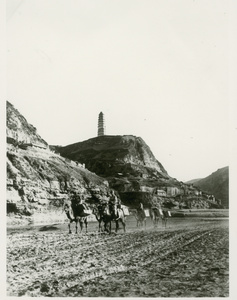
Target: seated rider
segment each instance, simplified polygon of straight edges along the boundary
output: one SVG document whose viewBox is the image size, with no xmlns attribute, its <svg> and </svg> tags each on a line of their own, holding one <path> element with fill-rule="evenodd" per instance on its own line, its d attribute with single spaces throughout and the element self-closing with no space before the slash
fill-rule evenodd
<svg viewBox="0 0 237 300">
<path fill-rule="evenodd" d="M 82 202 L 82 198 L 78 193 L 74 192 L 73 191 L 71 198 L 71 207 L 74 213 L 76 212 L 78 214 L 84 213 L 83 212 L 85 208 L 83 203 Z"/>
<path fill-rule="evenodd" d="M 74 191 L 71 193 L 71 207 L 74 208 L 81 202 L 80 195 L 78 194 Z"/>
<path fill-rule="evenodd" d="M 119 198 L 117 198 L 117 209 L 122 209 L 121 203 L 121 199 Z"/>
<path fill-rule="evenodd" d="M 101 200 L 97 206 L 99 212 L 102 212 L 103 208 L 103 202 L 102 204 Z"/>
<path fill-rule="evenodd" d="M 140 202 L 138 207 L 137 210 L 140 215 L 145 218 L 145 214 L 143 204 Z"/>
<path fill-rule="evenodd" d="M 120 208 L 121 208 L 121 203 L 120 199 L 118 199 L 113 190 L 112 192 L 108 203 L 109 207 L 110 214 L 114 217 L 118 216 L 117 215 L 117 209 Z"/>
<path fill-rule="evenodd" d="M 138 210 L 143 210 L 144 208 L 143 209 L 143 205 L 140 201 L 138 208 Z"/>
<path fill-rule="evenodd" d="M 83 207 L 85 210 L 89 210 L 89 206 L 88 205 L 85 201 L 84 196 L 81 196 L 81 203 Z"/>
</svg>

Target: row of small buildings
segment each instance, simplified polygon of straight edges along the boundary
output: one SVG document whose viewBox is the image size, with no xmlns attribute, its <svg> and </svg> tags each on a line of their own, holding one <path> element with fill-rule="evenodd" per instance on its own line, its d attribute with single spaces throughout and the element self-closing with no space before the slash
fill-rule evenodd
<svg viewBox="0 0 237 300">
<path fill-rule="evenodd" d="M 146 187 L 146 186 L 141 187 L 141 191 L 144 192 L 149 192 L 159 197 L 167 197 L 182 198 L 182 196 L 195 196 L 197 199 L 202 197 L 212 202 L 216 201 L 215 196 L 202 191 L 196 187 L 192 186 L 194 185 L 181 184 L 181 187 L 173 186 L 169 186 L 157 188 Z"/>
</svg>

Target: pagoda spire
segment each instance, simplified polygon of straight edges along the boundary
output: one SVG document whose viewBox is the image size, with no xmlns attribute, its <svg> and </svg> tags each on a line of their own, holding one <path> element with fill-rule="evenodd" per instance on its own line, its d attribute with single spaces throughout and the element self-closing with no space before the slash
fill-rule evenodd
<svg viewBox="0 0 237 300">
<path fill-rule="evenodd" d="M 103 136 L 105 134 L 104 123 L 104 116 L 103 112 L 100 112 L 98 119 L 98 136 Z"/>
</svg>

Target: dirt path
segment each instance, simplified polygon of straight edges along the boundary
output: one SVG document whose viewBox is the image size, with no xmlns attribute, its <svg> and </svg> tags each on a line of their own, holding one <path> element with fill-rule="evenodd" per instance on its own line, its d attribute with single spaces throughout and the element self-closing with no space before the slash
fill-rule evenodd
<svg viewBox="0 0 237 300">
<path fill-rule="evenodd" d="M 172 219 L 167 229 L 161 228 L 154 230 L 149 222 L 146 230 L 138 230 L 131 218 L 127 223 L 127 233 L 112 234 L 110 235 L 96 233 L 97 224 L 90 224 L 90 230 L 88 234 L 68 235 L 66 225 L 61 225 L 33 227 L 26 231 L 27 228 L 19 230 L 13 229 L 9 230 L 7 240 L 7 279 L 9 296 L 27 296 L 112 297 L 227 297 L 229 292 L 228 285 L 229 274 L 228 269 L 229 250 L 228 245 L 228 219 L 219 220 L 215 219 Z"/>
</svg>

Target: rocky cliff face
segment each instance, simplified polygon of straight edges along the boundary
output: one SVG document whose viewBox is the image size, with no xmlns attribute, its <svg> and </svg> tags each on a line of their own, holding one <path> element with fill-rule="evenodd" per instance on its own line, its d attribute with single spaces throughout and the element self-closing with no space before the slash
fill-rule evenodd
<svg viewBox="0 0 237 300">
<path fill-rule="evenodd" d="M 47 148 L 48 146 L 47 142 L 41 138 L 39 134 L 37 133 L 37 129 L 32 125 L 27 123 L 27 121 L 11 103 L 7 101 L 6 114 L 7 112 L 7 129 L 6 127 L 7 141 L 8 143 L 12 143 L 16 145 L 20 144 L 34 144 L 40 146 L 44 148 Z"/>
<path fill-rule="evenodd" d="M 70 191 L 76 191 L 80 193 L 88 203 L 97 201 L 102 197 L 106 199 L 110 191 L 108 182 L 104 179 L 86 169 L 81 165 L 64 158 L 50 150 L 46 142 L 38 135 L 36 130 L 32 125 L 28 124 L 25 118 L 8 102 L 7 105 L 7 198 L 7 215 L 15 218 L 8 218 L 9 222 L 13 222 L 22 223 L 24 215 L 24 221 L 31 222 L 43 221 L 47 222 L 65 219 L 65 215 L 62 210 L 63 203 L 68 200 Z"/>
</svg>

